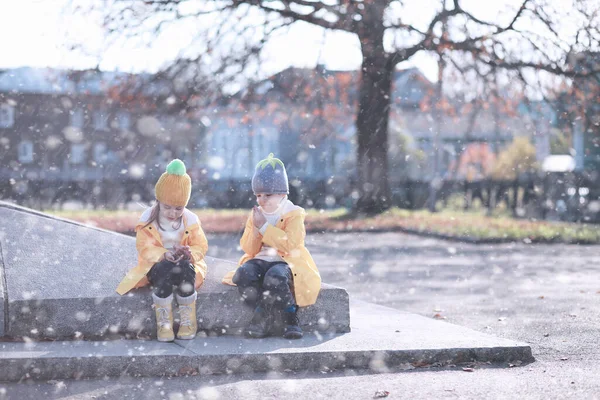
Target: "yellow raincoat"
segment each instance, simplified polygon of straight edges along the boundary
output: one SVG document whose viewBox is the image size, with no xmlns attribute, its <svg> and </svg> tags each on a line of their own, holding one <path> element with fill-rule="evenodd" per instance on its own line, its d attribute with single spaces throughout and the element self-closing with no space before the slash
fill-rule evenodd
<svg viewBox="0 0 600 400">
<path fill-rule="evenodd" d="M 238 262 L 240 266 L 247 261 L 253 258 L 259 253 L 263 243 L 276 249 L 278 253 L 289 266 L 293 274 L 294 294 L 297 305 L 301 307 L 311 305 L 316 302 L 321 286 L 321 277 L 311 255 L 304 245 L 305 233 L 304 221 L 305 217 L 305 210 L 298 208 L 283 215 L 275 226 L 269 225 L 266 230 L 264 236 L 254 227 L 251 216 L 247 219 L 245 230 L 240 242 L 241 248 L 245 253 Z M 235 270 L 227 273 L 222 282 L 229 285 L 236 286 L 232 281 Z"/>
<path fill-rule="evenodd" d="M 136 233 L 136 246 L 138 253 L 138 264 L 128 272 L 118 286 L 116 290 L 121 296 L 132 289 L 142 287 L 150 284 L 146 275 L 154 264 L 158 262 L 168 250 L 163 247 L 162 242 L 155 223 L 149 225 L 144 227 L 149 219 L 151 209 L 148 209 L 142 216 L 135 229 Z M 207 271 L 207 266 L 205 262 L 204 257 L 208 249 L 208 243 L 205 235 L 203 231 L 198 217 L 192 212 L 185 209 L 183 216 L 184 232 L 180 244 L 189 246 L 192 254 L 191 262 L 196 272 L 196 276 L 195 285 L 196 289 L 200 287 L 204 281 Z"/>
</svg>

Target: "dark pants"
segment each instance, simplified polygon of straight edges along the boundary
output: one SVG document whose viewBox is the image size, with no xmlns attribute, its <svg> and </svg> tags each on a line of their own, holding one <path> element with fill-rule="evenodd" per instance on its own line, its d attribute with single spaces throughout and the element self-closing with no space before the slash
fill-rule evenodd
<svg viewBox="0 0 600 400">
<path fill-rule="evenodd" d="M 245 303 L 251 307 L 255 307 L 258 305 L 269 306 L 273 305 L 282 309 L 295 305 L 295 301 L 292 293 L 293 281 L 291 270 L 286 262 L 269 262 L 258 259 L 251 259 L 238 268 L 232 280 L 237 286 L 240 294 Z"/>
<path fill-rule="evenodd" d="M 147 276 L 152 286 L 153 291 L 156 296 L 162 298 L 169 297 L 173 292 L 173 287 L 176 286 L 176 293 L 182 297 L 187 297 L 191 295 L 195 292 L 195 280 L 196 274 L 193 265 L 188 261 L 181 261 L 177 264 L 164 260 L 155 264 L 147 274 Z"/>
</svg>

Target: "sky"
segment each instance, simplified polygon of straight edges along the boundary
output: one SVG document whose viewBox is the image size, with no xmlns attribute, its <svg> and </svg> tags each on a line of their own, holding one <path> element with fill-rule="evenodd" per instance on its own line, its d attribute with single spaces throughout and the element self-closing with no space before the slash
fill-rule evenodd
<svg viewBox="0 0 600 400">
<path fill-rule="evenodd" d="M 178 54 L 174 43 L 186 43 L 186 28 L 182 27 L 161 40 L 154 41 L 152 47 L 116 48 L 104 48 L 104 34 L 102 28 L 95 21 L 69 18 L 64 16 L 63 9 L 70 0 L 0 0 L 0 68 L 12 68 L 24 66 L 70 68 L 94 68 L 100 60 L 100 68 L 106 70 L 118 70 L 128 72 L 155 71 Z M 353 35 L 341 32 L 329 32 L 324 35 L 323 30 L 304 23 L 294 25 L 288 34 L 272 41 L 268 48 L 268 61 L 263 68 L 266 75 L 275 73 L 289 66 L 313 67 L 318 63 L 331 70 L 354 70 L 360 67 L 361 56 L 357 38 Z M 463 0 L 463 6 L 481 18 L 496 22 L 501 21 L 501 10 L 522 0 L 499 0 L 493 4 L 484 4 L 477 0 Z M 426 23 L 431 19 L 429 15 L 440 0 L 420 0 L 406 2 L 409 11 L 402 15 L 409 15 L 418 24 L 420 20 Z M 432 81 L 437 80 L 437 68 L 435 60 L 424 54 L 419 53 L 411 61 L 400 65 L 401 68 L 417 66 Z M 68 36 L 85 39 L 86 45 L 95 50 L 100 57 L 87 57 L 68 50 Z M 106 1 L 102 0 L 84 0 L 89 1 Z"/>
<path fill-rule="evenodd" d="M 61 15 L 63 8 L 69 0 L 0 0 L 0 55 L 0 68 L 14 68 L 23 66 L 42 67 L 77 68 L 95 67 L 98 59 L 74 54 L 68 50 L 65 38 L 69 35 L 86 37 L 86 43 L 93 48 L 102 49 L 103 31 L 93 24 L 72 23 Z M 293 27 L 288 35 L 271 43 L 270 50 L 271 57 L 265 67 L 267 73 L 277 72 L 291 65 L 302 67 L 312 67 L 318 63 L 323 64 L 330 70 L 351 70 L 360 67 L 361 56 L 357 40 L 353 35 L 340 32 L 327 32 L 325 43 L 322 30 L 305 24 Z M 175 55 L 171 46 L 167 43 L 162 43 L 152 49 L 140 48 L 135 49 L 102 51 L 101 69 L 131 72 L 137 72 L 159 68 L 165 59 Z M 409 66 L 418 65 L 434 79 L 436 75 L 435 66 L 425 60 L 417 60 Z"/>
</svg>

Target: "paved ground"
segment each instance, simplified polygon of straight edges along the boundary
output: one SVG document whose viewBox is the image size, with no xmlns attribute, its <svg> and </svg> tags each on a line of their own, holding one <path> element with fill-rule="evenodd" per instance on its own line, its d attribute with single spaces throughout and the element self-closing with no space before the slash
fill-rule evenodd
<svg viewBox="0 0 600 400">
<path fill-rule="evenodd" d="M 324 398 L 371 399 L 379 389 L 389 391 L 389 398 L 600 398 L 598 334 L 600 329 L 600 247 L 588 246 L 506 245 L 475 245 L 452 243 L 395 233 L 381 234 L 309 235 L 308 245 L 320 267 L 324 281 L 347 288 L 352 297 L 432 317 L 441 317 L 450 322 L 501 337 L 520 340 L 531 344 L 536 362 L 525 366 L 504 369 L 476 367 L 474 372 L 426 369 L 373 375 L 364 370 L 347 373 L 272 374 L 133 380 L 129 378 L 91 381 L 67 381 L 14 384 L 0 384 L 0 398 L 56 398 L 73 399 L 96 398 L 168 398 L 247 399 L 292 397 L 306 399 Z M 236 238 L 231 236 L 210 237 L 212 256 L 233 259 L 240 253 L 235 250 Z"/>
</svg>

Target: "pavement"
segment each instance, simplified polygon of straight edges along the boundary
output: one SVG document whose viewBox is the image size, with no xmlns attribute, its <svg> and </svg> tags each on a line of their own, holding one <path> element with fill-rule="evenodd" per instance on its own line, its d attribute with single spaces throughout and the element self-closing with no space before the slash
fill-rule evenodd
<svg viewBox="0 0 600 400">
<path fill-rule="evenodd" d="M 366 369 L 351 369 L 344 371 L 284 371 L 264 373 L 254 372 L 208 376 L 202 375 L 172 378 L 139 378 L 123 377 L 92 380 L 61 379 L 57 380 L 0 384 L 0 398 L 37 398 L 41 397 L 71 398 L 276 398 L 291 396 L 298 398 L 373 398 L 377 393 L 395 398 L 599 398 L 597 334 L 600 327 L 597 303 L 600 298 L 599 252 L 596 246 L 566 246 L 512 244 L 484 245 L 453 243 L 399 233 L 337 234 L 310 234 L 307 244 L 320 268 L 324 281 L 347 289 L 351 298 L 376 303 L 398 310 L 406 310 L 434 321 L 438 319 L 502 338 L 530 343 L 536 362 L 503 368 L 478 362 L 466 368 L 428 366 L 415 368 L 399 365 L 383 372 Z M 236 236 L 209 236 L 212 256 L 229 259 L 236 253 Z"/>
<path fill-rule="evenodd" d="M 324 333 L 307 331 L 301 340 L 289 340 L 275 337 L 255 340 L 236 335 L 209 336 L 201 335 L 193 340 L 177 340 L 172 343 L 163 343 L 153 340 L 58 341 L 35 342 L 0 342 L 0 381 L 43 380 L 121 377 L 125 375 L 140 377 L 163 377 L 183 374 L 206 375 L 278 371 L 289 372 L 342 370 L 346 371 L 367 369 L 376 372 L 384 372 L 397 367 L 409 369 L 433 365 L 460 368 L 466 365 L 487 363 L 500 366 L 519 365 L 533 361 L 530 348 L 527 344 L 505 339 L 501 339 L 454 325 L 364 302 L 352 302 L 351 312 L 352 330 L 346 333 Z"/>
</svg>

